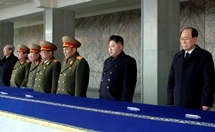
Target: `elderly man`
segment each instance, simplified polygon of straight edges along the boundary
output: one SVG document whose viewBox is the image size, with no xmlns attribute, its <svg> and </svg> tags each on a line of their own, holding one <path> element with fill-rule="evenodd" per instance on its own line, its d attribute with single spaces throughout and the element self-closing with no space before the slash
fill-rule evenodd
<svg viewBox="0 0 215 132">
<path fill-rule="evenodd" d="M 39 45 L 41 46 L 41 50 L 40 54 L 42 58 L 42 61 L 39 66 L 37 70 L 36 77 L 35 76 L 34 90 L 35 92 L 50 93 L 55 94 L 57 90 L 57 86 L 59 75 L 59 74 L 61 67 L 61 63 L 57 60 L 55 59 L 54 55 L 54 51 L 57 50 L 57 47 L 53 44 L 47 41 L 40 41 Z"/>
<path fill-rule="evenodd" d="M 81 56 L 79 54 L 77 51 L 77 48 L 81 46 L 81 43 L 75 39 L 71 37 L 67 36 L 65 36 L 62 38 L 63 44 L 63 50 L 65 58 L 62 64 L 62 66 L 60 74 L 58 83 L 58 87 L 57 94 L 65 94 L 73 96 L 77 96 L 86 97 L 87 87 L 88 89 L 89 75 L 89 66 L 86 60 Z"/>
<path fill-rule="evenodd" d="M 17 46 L 18 48 L 17 52 L 18 56 L 18 60 L 13 69 L 13 71 L 11 77 L 11 81 L 10 79 L 11 86 L 16 87 L 26 87 L 26 86 L 28 79 L 29 71 L 31 63 L 27 56 L 28 56 L 29 50 L 29 48 L 23 44 L 20 44 Z"/>
<path fill-rule="evenodd" d="M 0 86 L 10 86 L 10 80 L 13 68 L 15 64 L 18 60 L 18 59 L 14 54 L 14 49 L 15 49 L 13 45 L 6 45 L 3 50 L 4 55 L 4 59 L 3 57 L 0 67 Z"/>
<path fill-rule="evenodd" d="M 41 61 L 40 50 L 41 47 L 39 45 L 35 44 L 30 44 L 29 47 L 30 51 L 29 56 L 29 58 L 31 61 L 32 62 L 31 65 L 29 72 L 27 87 L 28 88 L 33 88 L 34 86 L 35 78 L 37 69 Z"/>
<path fill-rule="evenodd" d="M 198 32 L 195 28 L 187 27 L 181 33 L 180 39 L 181 45 L 183 49 L 175 54 L 171 67 L 169 76 L 167 92 L 167 104 L 173 106 L 193 109 L 208 110 L 212 107 L 214 100 L 214 85 L 215 87 L 214 64 L 213 59 L 211 53 L 201 48 L 197 44 L 198 36 Z"/>
</svg>

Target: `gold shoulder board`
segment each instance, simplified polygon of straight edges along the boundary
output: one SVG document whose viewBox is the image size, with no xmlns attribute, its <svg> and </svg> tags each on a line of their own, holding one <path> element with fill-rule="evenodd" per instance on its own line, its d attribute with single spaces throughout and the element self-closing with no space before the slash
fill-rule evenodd
<svg viewBox="0 0 215 132">
<path fill-rule="evenodd" d="M 80 56 L 75 57 L 79 60 L 83 59 L 83 57 L 79 55 Z"/>
<path fill-rule="evenodd" d="M 31 62 L 31 61 L 27 59 L 26 61 L 27 63 Z"/>
<path fill-rule="evenodd" d="M 53 59 L 52 62 L 59 62 L 59 60 L 55 59 Z"/>
</svg>

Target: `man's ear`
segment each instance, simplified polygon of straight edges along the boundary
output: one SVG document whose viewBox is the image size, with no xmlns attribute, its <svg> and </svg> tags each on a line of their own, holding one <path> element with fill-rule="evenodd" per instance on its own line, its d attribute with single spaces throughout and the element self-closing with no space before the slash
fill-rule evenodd
<svg viewBox="0 0 215 132">
<path fill-rule="evenodd" d="M 11 50 L 9 50 L 9 52 L 11 55 L 13 51 Z"/>
<path fill-rule="evenodd" d="M 194 37 L 193 40 L 196 45 L 198 38 L 196 37 Z"/>
<path fill-rule="evenodd" d="M 75 53 L 77 50 L 77 48 L 72 48 L 72 51 Z"/>
<path fill-rule="evenodd" d="M 123 51 L 124 46 L 121 44 L 120 45 L 120 49 Z"/>
</svg>

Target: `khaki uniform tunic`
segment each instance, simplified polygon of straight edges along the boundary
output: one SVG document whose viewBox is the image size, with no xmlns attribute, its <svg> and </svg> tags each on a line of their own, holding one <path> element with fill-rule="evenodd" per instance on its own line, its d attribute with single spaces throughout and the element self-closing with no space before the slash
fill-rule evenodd
<svg viewBox="0 0 215 132">
<path fill-rule="evenodd" d="M 86 60 L 81 56 L 77 53 L 73 56 L 73 57 L 67 60 L 66 58 L 62 63 L 62 66 L 60 74 L 58 83 L 58 87 L 57 94 L 65 94 L 75 96 L 79 96 L 86 97 L 87 87 L 88 89 L 89 75 L 89 66 Z"/>
<path fill-rule="evenodd" d="M 39 61 L 33 62 L 32 61 L 31 66 L 29 71 L 28 82 L 26 87 L 29 88 L 33 88 L 34 86 L 35 79 L 36 75 L 37 69 L 41 61 L 42 60 L 37 60 Z"/>
<path fill-rule="evenodd" d="M 61 63 L 53 57 L 44 64 L 45 63 L 41 62 L 37 70 L 36 77 L 35 76 L 34 91 L 37 92 L 47 93 L 51 93 L 55 94 L 57 89 L 57 85 L 59 76 L 59 74 L 61 67 Z"/>
<path fill-rule="evenodd" d="M 14 67 L 12 73 L 10 83 L 12 87 L 26 87 L 26 86 L 28 79 L 29 71 L 31 64 L 30 60 L 28 60 L 27 58 L 21 61 L 17 61 L 17 62 Z"/>
</svg>

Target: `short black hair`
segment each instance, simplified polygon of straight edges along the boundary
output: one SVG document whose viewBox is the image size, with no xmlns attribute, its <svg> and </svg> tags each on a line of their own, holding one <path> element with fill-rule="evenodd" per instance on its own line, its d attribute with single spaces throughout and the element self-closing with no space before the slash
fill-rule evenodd
<svg viewBox="0 0 215 132">
<path fill-rule="evenodd" d="M 123 46 L 124 45 L 124 41 L 122 37 L 118 35 L 112 35 L 109 40 L 110 42 L 112 40 L 116 42 L 116 43 L 120 42 Z"/>
<path fill-rule="evenodd" d="M 198 32 L 195 28 L 191 27 L 187 27 L 183 29 L 180 34 L 181 35 L 184 30 L 188 29 L 192 30 L 191 31 L 192 38 L 197 37 L 198 37 Z"/>
</svg>

